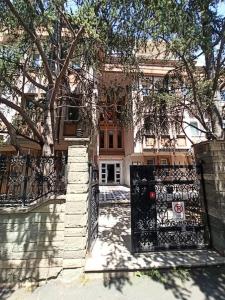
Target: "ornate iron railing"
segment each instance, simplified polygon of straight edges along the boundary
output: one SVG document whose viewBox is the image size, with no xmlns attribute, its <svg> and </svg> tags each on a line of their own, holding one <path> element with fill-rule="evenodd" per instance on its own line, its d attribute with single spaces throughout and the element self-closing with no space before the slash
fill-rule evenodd
<svg viewBox="0 0 225 300">
<path fill-rule="evenodd" d="M 89 179 L 89 200 L 88 221 L 88 243 L 87 247 L 90 252 L 93 245 L 93 244 L 97 237 L 98 233 L 98 226 L 99 206 L 99 189 L 98 174 L 98 170 L 94 168 L 90 165 L 89 174 L 90 174 Z"/>
<path fill-rule="evenodd" d="M 131 220 L 132 242 L 133 252 L 142 252 L 173 249 L 191 249 L 196 248 L 200 249 L 208 247 L 210 241 L 207 221 L 205 213 L 206 209 L 204 201 L 200 196 L 201 182 L 201 170 L 198 166 L 192 165 L 142 166 L 131 166 Z"/>
<path fill-rule="evenodd" d="M 64 194 L 66 190 L 66 167 L 67 159 L 65 156 L 33 157 L 27 155 L 25 156 L 0 156 L 0 206 L 13 206 L 28 205 L 41 198 L 47 196 Z"/>
</svg>

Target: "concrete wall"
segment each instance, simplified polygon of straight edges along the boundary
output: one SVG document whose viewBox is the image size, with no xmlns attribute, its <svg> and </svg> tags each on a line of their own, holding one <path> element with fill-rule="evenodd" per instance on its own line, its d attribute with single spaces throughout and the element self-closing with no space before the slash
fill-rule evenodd
<svg viewBox="0 0 225 300">
<path fill-rule="evenodd" d="M 0 271 L 0 281 L 16 282 L 26 279 L 43 279 L 55 276 L 61 271 L 63 263 L 64 231 L 65 199 L 53 199 L 28 212 L 21 209 L 13 212 L 8 209 L 1 209 L 0 214 Z"/>
<path fill-rule="evenodd" d="M 40 203 L 33 207 L 7 208 L 0 208 L 0 282 L 4 281 L 17 283 L 26 279 L 33 281 L 46 279 L 57 276 L 60 272 L 71 279 L 72 277 L 82 273 L 85 261 L 86 251 L 87 253 L 88 211 L 89 181 L 88 150 L 89 139 L 76 139 L 68 141 L 71 143 L 68 150 L 68 178 L 67 191 L 66 195 L 55 199 L 42 199 Z"/>
<path fill-rule="evenodd" d="M 89 140 L 87 139 L 78 139 L 73 141 L 71 146 L 68 149 L 68 179 L 66 199 L 65 218 L 65 235 L 63 259 L 63 268 L 72 270 L 73 275 L 73 269 L 81 269 L 84 268 L 87 243 L 88 221 L 88 206 L 89 184 L 88 148 Z"/>
<path fill-rule="evenodd" d="M 211 234 L 212 246 L 219 252 L 223 255 L 225 255 L 225 141 L 209 141 L 196 144 L 194 147 L 195 155 L 197 162 L 202 161 L 203 165 L 204 183 L 208 212 L 209 222 Z"/>
</svg>

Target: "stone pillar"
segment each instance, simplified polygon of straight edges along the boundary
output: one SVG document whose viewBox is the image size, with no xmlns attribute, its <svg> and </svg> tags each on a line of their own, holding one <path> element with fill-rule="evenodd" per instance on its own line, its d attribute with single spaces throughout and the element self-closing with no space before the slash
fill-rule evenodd
<svg viewBox="0 0 225 300">
<path fill-rule="evenodd" d="M 88 151 L 89 139 L 85 138 L 66 139 L 70 142 L 68 149 L 68 181 L 66 198 L 65 215 L 64 247 L 63 260 L 63 274 L 70 279 L 78 274 L 82 274 L 85 261 L 87 239 L 88 217 L 88 203 L 89 181 Z"/>
<path fill-rule="evenodd" d="M 213 248 L 217 250 L 220 254 L 225 255 L 225 141 L 207 141 L 194 145 L 195 158 L 197 163 L 201 161 L 202 162 L 205 194 L 206 201 L 208 213 L 209 227 L 211 234 L 211 240 Z"/>
</svg>

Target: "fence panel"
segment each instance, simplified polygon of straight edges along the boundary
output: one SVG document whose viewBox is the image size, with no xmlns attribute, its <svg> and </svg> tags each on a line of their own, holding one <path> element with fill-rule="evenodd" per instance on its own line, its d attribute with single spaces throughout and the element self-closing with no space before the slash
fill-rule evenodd
<svg viewBox="0 0 225 300">
<path fill-rule="evenodd" d="M 0 206 L 9 206 L 28 205 L 44 196 L 64 194 L 66 190 L 66 167 L 67 159 L 65 156 L 33 157 L 28 155 L 24 156 L 0 156 Z"/>
<path fill-rule="evenodd" d="M 98 234 L 98 227 L 99 207 L 99 189 L 98 174 L 98 170 L 93 168 L 91 165 L 89 171 L 90 172 L 89 191 L 89 199 L 88 220 L 88 243 L 87 247 L 90 252 L 96 239 Z"/>
<path fill-rule="evenodd" d="M 208 228 L 205 216 L 205 208 L 200 197 L 200 183 L 201 177 L 197 167 L 193 165 L 188 165 L 184 166 L 180 165 L 156 166 L 131 166 L 131 221 L 132 243 L 133 252 L 144 252 L 160 250 L 177 249 L 191 249 L 196 248 L 201 249 L 207 247 L 209 243 L 209 239 Z"/>
</svg>

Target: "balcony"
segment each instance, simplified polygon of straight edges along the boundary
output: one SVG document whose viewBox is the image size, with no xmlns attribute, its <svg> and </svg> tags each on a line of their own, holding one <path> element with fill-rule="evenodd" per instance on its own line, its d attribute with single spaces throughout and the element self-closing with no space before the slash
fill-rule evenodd
<svg viewBox="0 0 225 300">
<path fill-rule="evenodd" d="M 99 151 L 100 155 L 124 155 L 124 142 L 123 144 L 124 138 L 124 134 L 122 129 L 117 127 L 113 127 L 111 128 L 103 129 L 103 127 L 100 131 L 99 138 Z"/>
<path fill-rule="evenodd" d="M 177 135 L 177 137 L 175 138 L 171 138 L 170 135 L 164 135 L 160 137 L 156 137 L 153 135 L 148 135 L 144 137 L 143 145 L 143 149 L 144 151 L 155 152 L 172 152 L 176 151 L 180 152 L 181 151 L 185 151 L 189 149 L 187 145 L 186 138 L 185 136 L 181 135 Z"/>
</svg>

